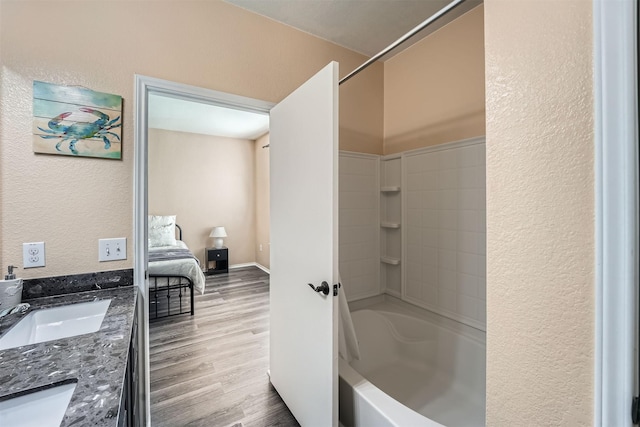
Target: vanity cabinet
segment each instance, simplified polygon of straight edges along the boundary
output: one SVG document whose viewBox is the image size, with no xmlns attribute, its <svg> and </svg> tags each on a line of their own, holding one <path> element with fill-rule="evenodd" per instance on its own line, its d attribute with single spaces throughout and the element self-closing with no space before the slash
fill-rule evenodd
<svg viewBox="0 0 640 427">
<path fill-rule="evenodd" d="M 132 330 L 128 353 L 128 357 L 122 394 L 120 416 L 118 422 L 118 427 L 134 427 L 138 425 L 139 409 L 138 400 L 139 402 L 139 396 L 138 392 L 139 386 L 138 346 L 138 329 L 137 310 L 133 316 Z"/>
</svg>

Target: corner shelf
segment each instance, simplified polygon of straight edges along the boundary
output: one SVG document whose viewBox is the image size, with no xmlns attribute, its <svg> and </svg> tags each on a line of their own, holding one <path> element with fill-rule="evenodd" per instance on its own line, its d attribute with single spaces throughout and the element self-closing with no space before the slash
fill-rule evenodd
<svg viewBox="0 0 640 427">
<path fill-rule="evenodd" d="M 402 226 L 401 225 L 400 223 L 392 222 L 382 222 L 381 221 L 380 226 L 384 228 L 394 229 L 398 229 Z"/>
<path fill-rule="evenodd" d="M 380 260 L 383 263 L 391 265 L 399 265 L 400 263 L 400 259 L 388 256 L 382 256 Z"/>
</svg>

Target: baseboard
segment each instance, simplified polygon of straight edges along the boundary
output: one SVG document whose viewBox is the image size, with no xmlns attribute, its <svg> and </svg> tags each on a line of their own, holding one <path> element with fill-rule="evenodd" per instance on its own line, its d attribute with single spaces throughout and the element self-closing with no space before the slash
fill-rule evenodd
<svg viewBox="0 0 640 427">
<path fill-rule="evenodd" d="M 256 267 L 262 270 L 268 274 L 270 274 L 270 270 L 265 267 L 255 262 L 251 262 L 249 263 L 244 263 L 231 265 L 230 264 L 229 269 L 236 269 L 248 267 Z"/>
</svg>

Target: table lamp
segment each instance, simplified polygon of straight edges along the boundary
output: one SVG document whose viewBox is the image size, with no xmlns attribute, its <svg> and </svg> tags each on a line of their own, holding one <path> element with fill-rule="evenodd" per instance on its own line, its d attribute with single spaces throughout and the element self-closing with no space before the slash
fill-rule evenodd
<svg viewBox="0 0 640 427">
<path fill-rule="evenodd" d="M 223 247 L 223 237 L 227 237 L 226 231 L 224 227 L 222 226 L 218 226 L 213 228 L 209 236 L 214 238 L 214 248 L 219 249 Z"/>
</svg>

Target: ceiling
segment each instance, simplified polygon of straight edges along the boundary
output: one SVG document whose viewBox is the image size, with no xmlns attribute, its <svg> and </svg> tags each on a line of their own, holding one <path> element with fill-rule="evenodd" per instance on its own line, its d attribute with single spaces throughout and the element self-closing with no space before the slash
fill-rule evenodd
<svg viewBox="0 0 640 427">
<path fill-rule="evenodd" d="M 233 138 L 254 140 L 268 132 L 269 122 L 269 116 L 265 114 L 254 113 L 185 100 L 154 94 L 149 94 L 148 122 L 149 128 L 195 133 Z"/>
<path fill-rule="evenodd" d="M 223 0 L 229 3 L 298 29 L 370 57 L 375 55 L 448 4 L 452 0 Z M 152 94 L 149 100 L 149 127 L 154 128 L 254 140 L 268 131 L 268 116 Z M 387 60 L 426 36 L 479 4 L 483 0 L 467 0 L 381 59 Z"/>
<path fill-rule="evenodd" d="M 372 57 L 451 2 L 451 0 L 223 0 L 227 2 L 272 19 L 365 55 Z M 382 59 L 388 59 L 404 49 L 467 11 L 480 4 L 483 0 L 467 0 Z"/>
</svg>

